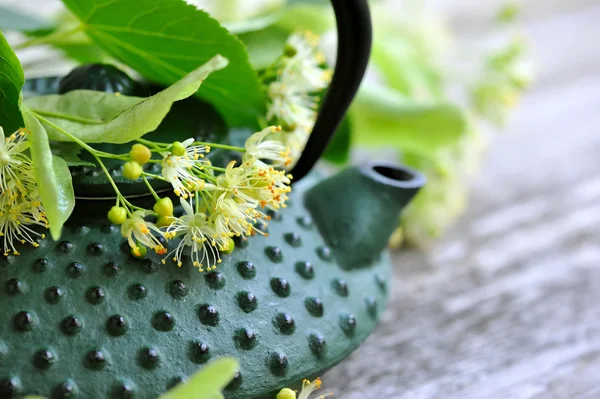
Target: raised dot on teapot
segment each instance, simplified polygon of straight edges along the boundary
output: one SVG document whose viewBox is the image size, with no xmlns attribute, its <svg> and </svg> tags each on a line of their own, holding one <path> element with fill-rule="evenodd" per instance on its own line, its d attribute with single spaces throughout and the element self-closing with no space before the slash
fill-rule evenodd
<svg viewBox="0 0 600 399">
<path fill-rule="evenodd" d="M 213 271 L 205 274 L 205 279 L 208 285 L 213 289 L 217 290 L 222 289 L 225 285 L 226 282 L 224 274 L 218 271 Z"/>
<path fill-rule="evenodd" d="M 272 374 L 276 376 L 284 376 L 287 372 L 289 362 L 287 357 L 284 353 L 280 352 L 275 352 L 270 354 L 268 358 L 268 362 L 269 368 Z"/>
<path fill-rule="evenodd" d="M 241 262 L 237 264 L 237 269 L 240 275 L 246 280 L 254 278 L 256 275 L 256 267 L 252 262 L 246 261 L 245 262 Z"/>
<path fill-rule="evenodd" d="M 16 278 L 8 279 L 5 283 L 5 289 L 6 293 L 10 296 L 13 296 L 20 295 L 25 293 L 27 289 L 27 285 L 22 281 Z"/>
<path fill-rule="evenodd" d="M 48 369 L 57 363 L 58 359 L 54 351 L 50 349 L 41 349 L 36 352 L 33 357 L 33 363 L 37 369 Z"/>
<path fill-rule="evenodd" d="M 282 334 L 289 335 L 293 334 L 296 328 L 294 320 L 290 314 L 281 312 L 277 314 L 274 320 L 274 323 Z"/>
<path fill-rule="evenodd" d="M 291 291 L 288 281 L 282 278 L 272 278 L 270 282 L 270 285 L 274 293 L 278 296 L 282 297 L 286 297 L 290 295 L 290 291 Z"/>
<path fill-rule="evenodd" d="M 24 311 L 19 311 L 13 318 L 13 325 L 16 330 L 20 332 L 27 332 L 33 330 L 34 327 L 37 321 L 36 315 L 32 312 Z"/>
<path fill-rule="evenodd" d="M 191 341 L 188 347 L 188 356 L 191 361 L 197 364 L 202 364 L 207 362 L 210 358 L 210 350 L 209 346 L 205 343 L 200 341 Z"/>
<path fill-rule="evenodd" d="M 212 326 L 216 326 L 219 322 L 219 313 L 215 307 L 208 304 L 204 304 L 199 307 L 198 314 L 199 319 L 202 324 Z"/>
<path fill-rule="evenodd" d="M 173 329 L 175 325 L 175 320 L 173 316 L 169 312 L 163 311 L 159 311 L 154 314 L 152 318 L 152 325 L 156 330 L 161 331 L 169 331 Z"/>
<path fill-rule="evenodd" d="M 248 328 L 241 328 L 236 331 L 235 336 L 235 340 L 237 345 L 241 348 L 245 350 L 249 350 L 254 348 L 257 343 L 257 339 L 256 335 L 252 329 Z"/>
<path fill-rule="evenodd" d="M 179 280 L 175 280 L 168 283 L 168 290 L 171 296 L 175 299 L 183 299 L 188 293 L 188 289 L 183 281 Z"/>
<path fill-rule="evenodd" d="M 285 241 L 290 245 L 293 247 L 300 247 L 302 244 L 302 240 L 300 235 L 296 232 L 291 232 L 293 233 L 286 233 L 284 236 Z"/>
<path fill-rule="evenodd" d="M 313 265 L 309 262 L 305 261 L 299 261 L 301 262 L 296 262 L 295 266 L 295 270 L 299 275 L 305 279 L 309 280 L 314 278 L 314 269 Z"/>
<path fill-rule="evenodd" d="M 240 307 L 240 309 L 246 313 L 250 313 L 256 309 L 258 304 L 257 299 L 255 295 L 249 292 L 245 291 L 241 291 L 236 294 L 238 306 Z"/>
</svg>

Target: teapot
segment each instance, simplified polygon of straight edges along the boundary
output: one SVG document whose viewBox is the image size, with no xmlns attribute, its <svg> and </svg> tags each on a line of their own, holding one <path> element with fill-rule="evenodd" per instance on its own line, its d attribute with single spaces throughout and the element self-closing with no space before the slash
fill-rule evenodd
<svg viewBox="0 0 600 399">
<path fill-rule="evenodd" d="M 180 268 L 162 264 L 153 254 L 141 259 L 133 258 L 118 229 L 104 218 L 114 201 L 100 172 L 91 166 L 71 169 L 78 203 L 58 242 L 42 240 L 39 247 L 22 251 L 21 256 L 0 256 L 0 398 L 12 398 L 31 393 L 54 398 L 105 398 L 156 397 L 186 379 L 210 360 L 227 354 L 238 358 L 241 368 L 223 393 L 226 398 L 272 398 L 280 387 L 298 385 L 303 379 L 319 375 L 349 355 L 371 333 L 384 309 L 391 289 L 391 264 L 385 246 L 398 221 L 399 213 L 426 181 L 417 171 L 389 163 L 375 161 L 348 168 L 330 177 L 320 169 L 312 170 L 345 114 L 365 73 L 371 47 L 371 26 L 367 0 L 332 0 L 339 34 L 336 69 L 306 148 L 293 168 L 294 182 L 287 209 L 270 212 L 268 235 L 236 240 L 236 249 L 215 270 L 202 274 L 185 262 Z M 245 129 L 228 130 L 211 106 L 190 98 L 175 105 L 161 127 L 149 135 L 177 140 L 193 129 L 196 135 L 213 135 L 212 140 L 231 141 L 237 136 L 248 137 Z M 93 79 L 104 79 L 98 90 L 140 90 L 151 93 L 153 85 L 107 77 L 112 73 L 92 64 L 65 77 L 31 79 L 26 84 L 26 95 L 45 94 L 69 90 L 69 86 L 95 88 Z M 153 201 L 141 195 L 140 184 L 120 179 L 122 171 L 115 167 L 110 172 L 131 201 Z M 231 153 L 214 151 L 213 162 L 230 161 Z M 210 124 L 196 115 L 212 115 Z"/>
</svg>

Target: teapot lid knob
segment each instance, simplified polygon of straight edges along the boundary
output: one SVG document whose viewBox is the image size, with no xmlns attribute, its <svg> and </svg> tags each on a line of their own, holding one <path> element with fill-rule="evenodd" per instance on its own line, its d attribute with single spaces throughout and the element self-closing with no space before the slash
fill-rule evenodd
<svg viewBox="0 0 600 399">
<path fill-rule="evenodd" d="M 332 80 L 311 134 L 299 159 L 291 172 L 296 182 L 306 176 L 323 153 L 345 115 L 358 89 L 366 71 L 370 55 L 372 38 L 372 28 L 369 8 L 367 0 L 331 0 L 336 18 L 338 37 L 336 65 Z"/>
</svg>

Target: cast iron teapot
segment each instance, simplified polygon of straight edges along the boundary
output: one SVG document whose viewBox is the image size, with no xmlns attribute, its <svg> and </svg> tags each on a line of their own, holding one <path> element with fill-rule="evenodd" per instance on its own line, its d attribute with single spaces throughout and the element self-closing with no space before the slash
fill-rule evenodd
<svg viewBox="0 0 600 399">
<path fill-rule="evenodd" d="M 142 259 L 133 258 L 117 227 L 106 222 L 106 212 L 114 203 L 102 174 L 94 168 L 80 167 L 72 170 L 78 205 L 66 225 L 60 242 L 44 239 L 39 247 L 23 251 L 20 257 L 0 257 L 0 398 L 11 398 L 31 393 L 54 398 L 155 398 L 201 368 L 208 360 L 229 354 L 239 359 L 241 368 L 224 393 L 227 398 L 272 398 L 280 387 L 298 385 L 303 379 L 318 376 L 348 355 L 367 337 L 384 309 L 390 289 L 391 269 L 385 246 L 398 221 L 398 214 L 424 183 L 424 178 L 414 171 L 391 164 L 375 162 L 345 170 L 329 178 L 312 169 L 339 125 L 364 75 L 369 56 L 371 40 L 371 24 L 366 0 L 332 0 L 340 36 L 335 74 L 311 136 L 302 155 L 292 172 L 295 181 L 287 209 L 272 213 L 267 237 L 258 236 L 236 241 L 236 248 L 214 272 L 200 273 L 188 263 L 179 268 L 161 264 L 159 256 L 149 255 Z M 221 142 L 233 141 L 237 135 L 247 137 L 243 129 L 228 130 L 213 108 L 193 98 L 177 103 L 158 130 L 149 134 L 172 140 L 194 136 Z M 153 91 L 152 86 L 136 82 L 96 65 L 81 67 L 65 78 L 33 79 L 26 83 L 26 95 L 45 94 L 79 88 L 121 91 L 140 90 Z M 152 200 L 139 195 L 139 184 L 121 179 L 119 167 L 110 170 L 123 192 L 136 201 Z M 215 151 L 213 162 L 229 162 L 231 154 Z"/>
</svg>

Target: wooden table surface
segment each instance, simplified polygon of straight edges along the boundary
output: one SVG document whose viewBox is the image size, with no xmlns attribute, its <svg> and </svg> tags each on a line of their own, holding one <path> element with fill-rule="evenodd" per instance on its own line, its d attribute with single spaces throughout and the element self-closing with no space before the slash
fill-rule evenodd
<svg viewBox="0 0 600 399">
<path fill-rule="evenodd" d="M 528 0 L 524 6 L 524 20 L 536 66 L 537 83 L 526 95 L 507 129 L 492 142 L 482 173 L 473 186 L 469 210 L 443 240 L 426 252 L 405 251 L 395 256 L 394 288 L 391 300 L 380 324 L 372 336 L 352 355 L 324 376 L 327 389 L 342 399 L 382 398 L 405 399 L 412 398 L 600 398 L 600 2 L 596 0 Z M 480 34 L 486 26 L 477 19 L 493 10 L 489 1 L 462 0 L 457 2 L 446 1 L 452 19 L 466 37 Z"/>
</svg>

